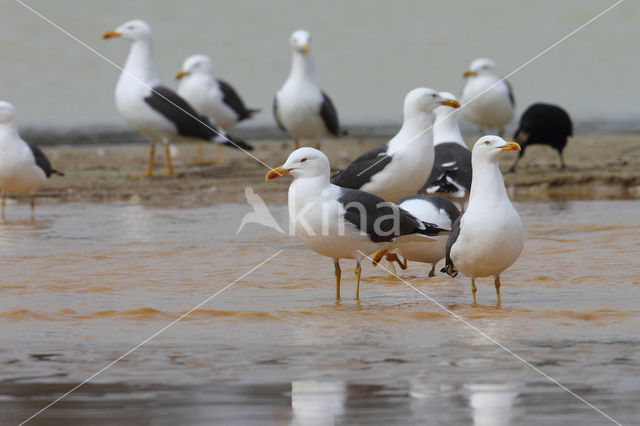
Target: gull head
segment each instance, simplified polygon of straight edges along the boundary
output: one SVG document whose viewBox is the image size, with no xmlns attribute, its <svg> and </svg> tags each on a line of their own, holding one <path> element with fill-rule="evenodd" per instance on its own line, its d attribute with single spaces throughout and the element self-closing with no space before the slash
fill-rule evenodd
<svg viewBox="0 0 640 426">
<path fill-rule="evenodd" d="M 520 150 L 520 145 L 515 142 L 507 142 L 499 136 L 493 135 L 487 135 L 480 138 L 474 145 L 472 151 L 472 159 L 481 159 L 492 162 L 497 162 L 504 151 L 516 151 Z"/>
<path fill-rule="evenodd" d="M 0 101 L 0 124 L 4 124 L 11 123 L 15 122 L 16 115 L 16 111 L 14 106 L 10 103 L 5 101 Z"/>
<path fill-rule="evenodd" d="M 132 20 L 123 24 L 114 30 L 108 31 L 103 34 L 103 39 L 108 39 L 118 37 L 134 41 L 144 39 L 149 39 L 151 36 L 151 28 L 144 20 Z"/>
<path fill-rule="evenodd" d="M 303 147 L 292 152 L 282 166 L 272 169 L 266 175 L 265 180 L 271 180 L 286 175 L 291 175 L 295 178 L 312 178 L 325 175 L 328 182 L 330 174 L 330 166 L 329 161 L 325 154 L 318 150 L 308 147 Z"/>
<path fill-rule="evenodd" d="M 442 98 L 447 99 L 451 101 L 455 101 L 458 105 L 457 107 L 452 106 L 447 104 L 442 104 L 436 107 L 434 110 L 436 117 L 442 116 L 443 117 L 453 113 L 459 106 L 458 100 L 455 95 L 449 92 L 445 92 L 439 92 L 439 94 Z"/>
<path fill-rule="evenodd" d="M 298 52 L 303 53 L 307 53 L 309 49 L 311 36 L 310 33 L 304 30 L 298 30 L 293 32 L 290 38 L 290 44 L 293 49 Z"/>
<path fill-rule="evenodd" d="M 415 88 L 406 95 L 404 105 L 405 115 L 417 112 L 428 114 L 431 114 L 438 106 L 447 106 L 453 108 L 459 108 L 459 102 L 453 98 L 444 97 L 435 90 L 427 88 Z"/>
<path fill-rule="evenodd" d="M 497 67 L 496 63 L 492 60 L 487 58 L 480 58 L 473 61 L 470 66 L 468 70 L 463 73 L 463 78 L 487 75 L 490 76 L 497 76 Z"/>
<path fill-rule="evenodd" d="M 184 77 L 195 74 L 203 74 L 210 75 L 212 72 L 212 64 L 210 59 L 207 55 L 197 54 L 189 57 L 185 60 L 180 71 L 176 74 L 175 78 L 179 80 Z"/>
</svg>

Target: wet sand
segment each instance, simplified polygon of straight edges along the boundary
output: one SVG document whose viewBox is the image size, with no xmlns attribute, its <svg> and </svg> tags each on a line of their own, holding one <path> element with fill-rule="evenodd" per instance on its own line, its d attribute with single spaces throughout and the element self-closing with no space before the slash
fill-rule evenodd
<svg viewBox="0 0 640 426">
<path fill-rule="evenodd" d="M 178 152 L 174 160 L 175 177 L 168 179 L 161 176 L 165 172 L 162 148 L 157 150 L 155 168 L 157 177 L 150 179 L 130 179 L 131 175 L 145 170 L 149 146 L 144 144 L 71 147 L 44 147 L 54 166 L 66 172 L 66 178 L 54 178 L 40 193 L 42 197 L 68 202 L 73 201 L 137 201 L 157 205 L 207 205 L 214 202 L 244 202 L 243 187 L 248 184 L 271 200 L 285 200 L 287 181 L 265 183 L 263 178 L 268 166 L 281 165 L 292 150 L 291 142 L 284 140 L 255 141 L 256 150 L 251 153 L 265 165 L 241 152 L 223 148 L 221 164 L 195 165 L 195 144 L 181 144 L 176 146 Z M 640 134 L 605 136 L 578 136 L 571 139 L 564 153 L 568 167 L 565 171 L 558 168 L 559 162 L 556 152 L 547 146 L 530 146 L 516 173 L 506 175 L 506 182 L 515 198 L 520 200 L 529 199 L 617 199 L 640 198 Z M 323 149 L 329 157 L 335 170 L 343 167 L 360 153 L 384 141 L 380 139 L 342 139 L 323 141 Z M 505 156 L 502 167 L 506 171 L 515 158 L 515 154 Z M 216 152 L 213 146 L 205 145 L 206 159 L 211 160 Z"/>
</svg>

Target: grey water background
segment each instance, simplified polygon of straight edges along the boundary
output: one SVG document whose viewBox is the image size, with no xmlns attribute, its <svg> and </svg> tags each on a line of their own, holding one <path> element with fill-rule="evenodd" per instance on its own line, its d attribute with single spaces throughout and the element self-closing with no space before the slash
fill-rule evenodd
<svg viewBox="0 0 640 426">
<path fill-rule="evenodd" d="M 123 65 L 131 43 L 124 40 L 101 40 L 101 34 L 132 18 L 146 19 L 153 27 L 158 71 L 165 84 L 175 88 L 174 76 L 187 56 L 198 52 L 212 56 L 216 74 L 230 81 L 249 105 L 263 110 L 255 119 L 240 126 L 245 129 L 275 130 L 270 109 L 273 95 L 286 79 L 290 64 L 289 34 L 300 27 L 312 32 L 312 51 L 321 85 L 334 100 L 344 125 L 370 133 L 376 129 L 392 129 L 401 121 L 403 96 L 414 87 L 426 86 L 459 94 L 463 84 L 461 74 L 475 57 L 493 57 L 503 75 L 509 73 L 613 4 L 611 0 L 512 2 L 494 0 L 478 2 L 450 1 L 346 1 L 298 2 L 289 0 L 204 2 L 191 0 L 176 2 L 143 0 L 98 2 L 94 1 L 26 0 L 26 4 L 118 65 Z M 112 94 L 120 71 L 14 0 L 2 0 L 3 12 L 0 16 L 0 98 L 11 101 L 18 109 L 21 126 L 34 130 L 122 129 L 126 127 L 116 112 Z M 555 102 L 569 110 L 577 124 L 577 133 L 608 133 L 637 131 L 640 62 L 635 59 L 640 3 L 626 1 L 509 78 L 515 91 L 519 114 L 530 104 L 537 101 Z"/>
</svg>

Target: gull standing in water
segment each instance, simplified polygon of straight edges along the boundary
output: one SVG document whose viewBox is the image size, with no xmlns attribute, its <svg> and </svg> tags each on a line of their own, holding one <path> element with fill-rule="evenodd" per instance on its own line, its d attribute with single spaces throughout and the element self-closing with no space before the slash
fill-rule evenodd
<svg viewBox="0 0 640 426">
<path fill-rule="evenodd" d="M 498 163 L 501 156 L 505 151 L 520 150 L 519 145 L 515 142 L 505 142 L 500 136 L 483 136 L 475 144 L 472 151 L 473 179 L 467 211 L 454 222 L 446 247 L 446 265 L 441 271 L 455 277 L 459 271 L 470 278 L 474 305 L 476 301 L 476 278 L 481 277 L 493 276 L 498 306 L 501 302 L 500 291 L 500 274 L 517 260 L 523 248 L 524 236 L 522 221 L 508 198 Z"/>
<path fill-rule="evenodd" d="M 283 165 L 267 172 L 266 181 L 285 175 L 292 175 L 294 179 L 289 188 L 288 197 L 290 228 L 311 250 L 334 260 L 336 284 L 336 299 L 340 299 L 340 287 L 341 273 L 339 259 L 356 259 L 356 290 L 355 299 L 359 301 L 359 289 L 362 258 L 372 253 L 393 248 L 394 243 L 402 241 L 430 239 L 430 235 L 436 235 L 444 230 L 433 224 L 422 222 L 393 203 L 385 202 L 382 198 L 367 192 L 339 187 L 330 183 L 330 166 L 328 158 L 321 152 L 313 148 L 303 147 L 291 153 Z"/>
<path fill-rule="evenodd" d="M 46 156 L 36 145 L 25 142 L 19 135 L 16 118 L 16 112 L 13 105 L 4 101 L 0 101 L 0 177 L 1 203 L 1 219 L 5 221 L 5 202 L 7 193 L 17 195 L 30 195 L 31 220 L 35 220 L 35 203 L 34 192 L 45 184 L 50 176 L 56 174 L 64 177 L 64 174 L 52 168 L 51 164 Z"/>
</svg>

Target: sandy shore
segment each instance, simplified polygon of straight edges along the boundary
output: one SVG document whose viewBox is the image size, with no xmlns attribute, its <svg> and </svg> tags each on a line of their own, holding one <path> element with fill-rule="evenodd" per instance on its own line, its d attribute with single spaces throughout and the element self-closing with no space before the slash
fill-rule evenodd
<svg viewBox="0 0 640 426">
<path fill-rule="evenodd" d="M 223 148 L 220 164 L 195 165 L 195 144 L 179 144 L 174 160 L 175 174 L 172 178 L 161 177 L 165 170 L 162 148 L 157 150 L 155 169 L 156 177 L 149 179 L 133 179 L 130 175 L 145 171 L 148 145 L 139 143 L 98 146 L 53 146 L 44 148 L 53 165 L 65 173 L 66 177 L 55 177 L 38 193 L 43 202 L 51 201 L 76 202 L 107 202 L 120 201 L 141 202 L 154 205 L 202 205 L 217 202 L 244 202 L 243 188 L 249 184 L 269 201 L 285 200 L 289 179 L 267 183 L 263 181 L 268 166 L 281 165 L 293 147 L 288 140 L 267 140 L 255 142 L 254 159 L 239 151 Z M 578 136 L 573 138 L 565 151 L 567 170 L 559 170 L 556 152 L 545 146 L 533 146 L 529 148 L 516 173 L 505 175 L 505 181 L 516 199 L 608 199 L 640 198 L 640 134 L 606 136 Z M 328 154 L 334 168 L 340 168 L 360 153 L 382 142 L 380 139 L 344 139 L 323 141 L 323 151 Z M 212 145 L 205 145 L 205 155 L 208 160 L 213 158 L 215 149 Z M 502 167 L 505 171 L 515 158 L 515 154 L 506 156 Z"/>
</svg>

